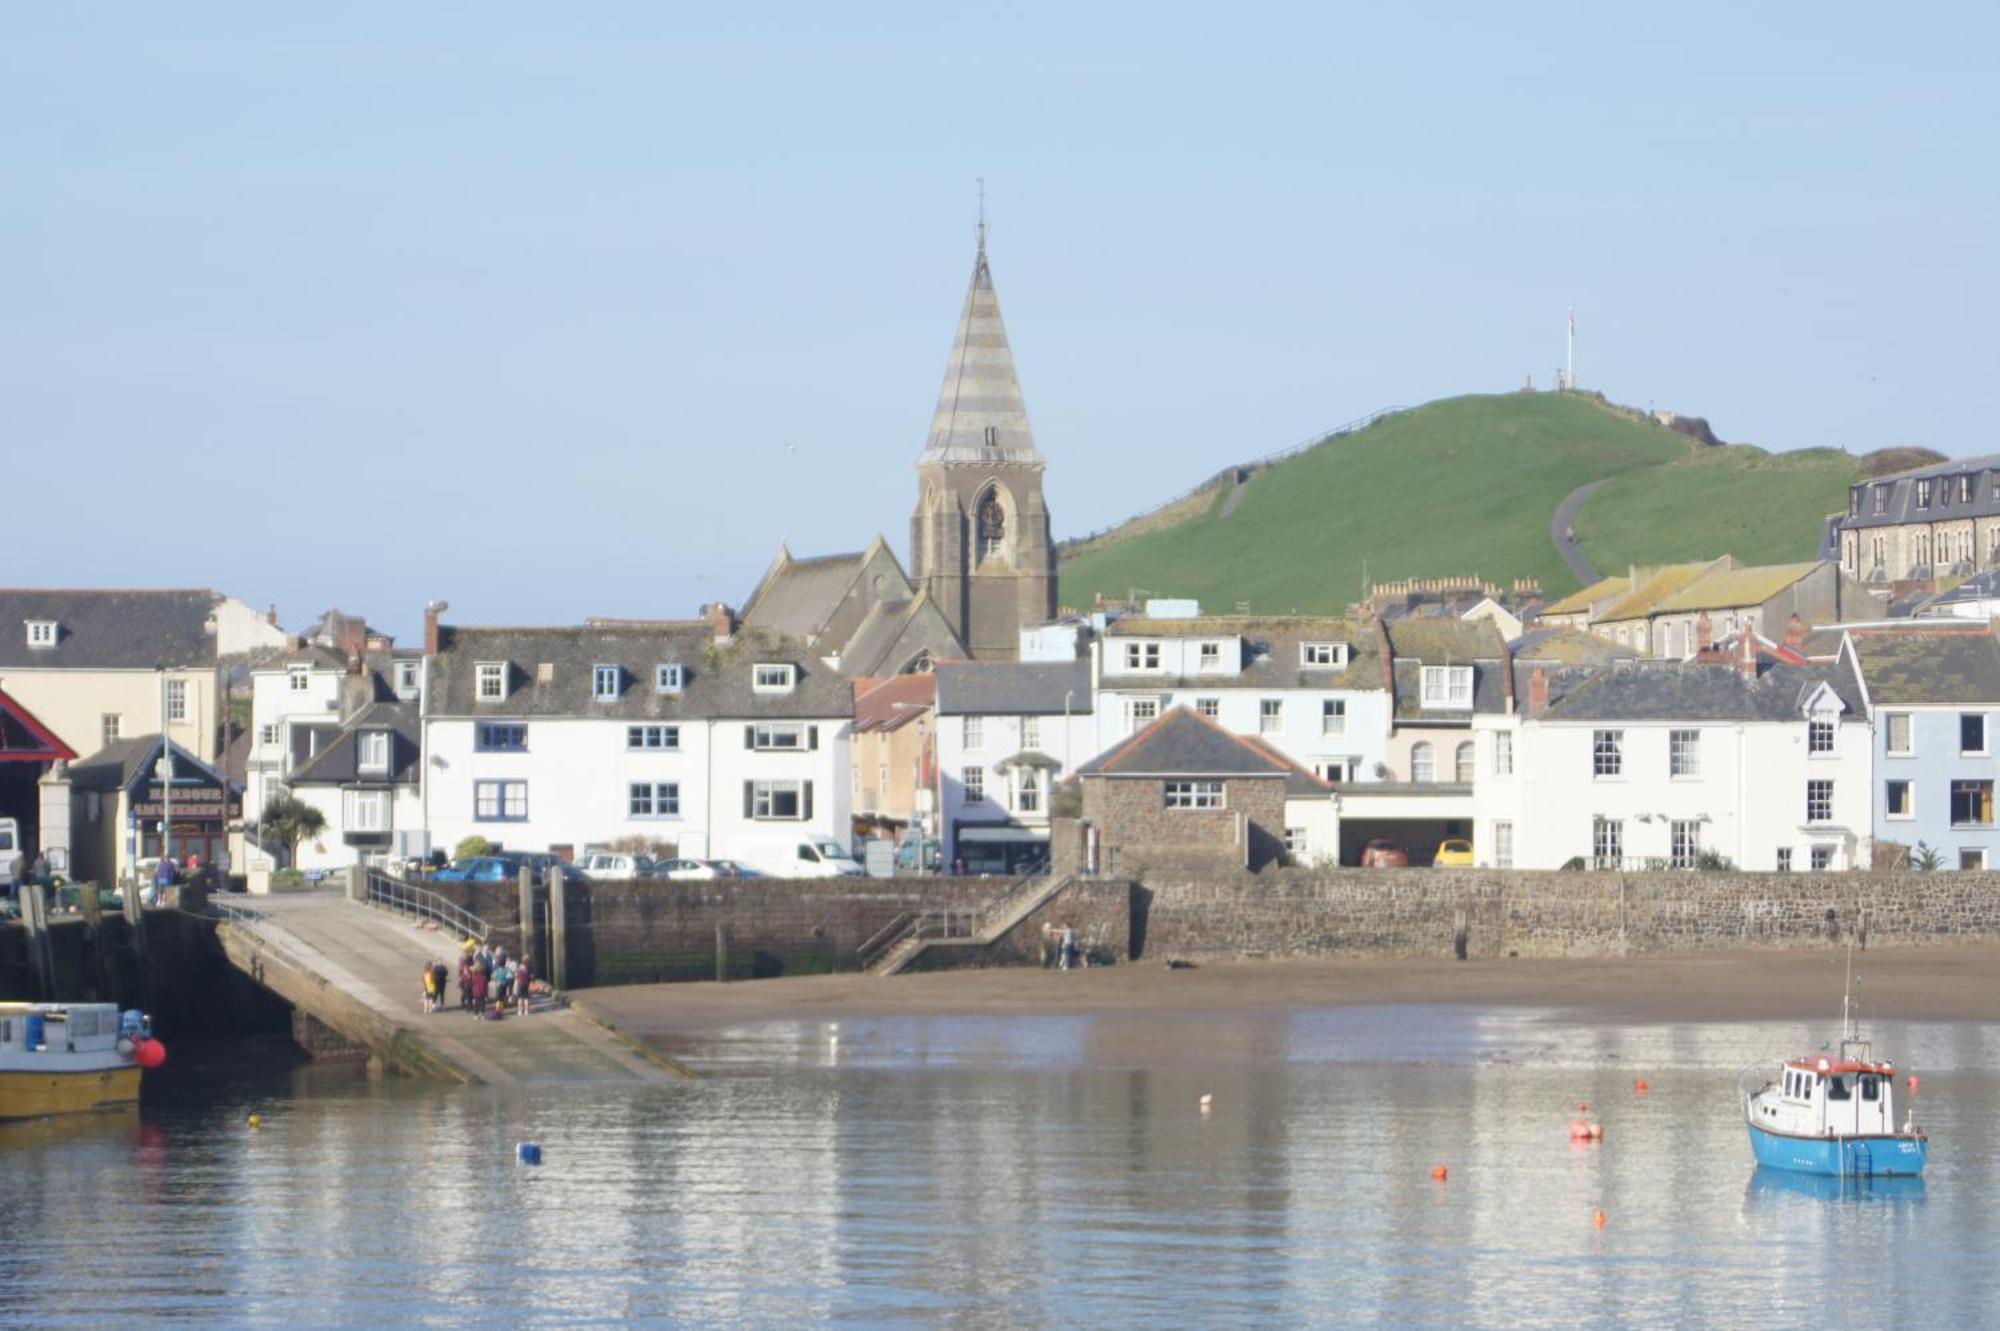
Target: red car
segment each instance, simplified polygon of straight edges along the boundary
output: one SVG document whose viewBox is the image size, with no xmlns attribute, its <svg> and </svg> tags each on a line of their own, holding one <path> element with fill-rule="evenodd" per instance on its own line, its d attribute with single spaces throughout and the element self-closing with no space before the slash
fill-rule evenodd
<svg viewBox="0 0 2000 1331">
<path fill-rule="evenodd" d="M 1374 868 L 1408 867 L 1410 861 L 1405 849 L 1389 840 L 1375 839 L 1367 842 L 1361 856 L 1361 867 Z"/>
</svg>

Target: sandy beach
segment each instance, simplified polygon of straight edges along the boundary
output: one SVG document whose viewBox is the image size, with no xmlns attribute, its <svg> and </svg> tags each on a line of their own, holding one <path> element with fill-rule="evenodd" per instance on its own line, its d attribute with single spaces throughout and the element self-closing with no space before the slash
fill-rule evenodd
<svg viewBox="0 0 2000 1331">
<path fill-rule="evenodd" d="M 750 1022 L 894 1015 L 967 1015 L 1292 1011 L 1360 1005 L 1437 1004 L 1547 1008 L 1586 1018 L 1627 1022 L 1700 1022 L 1839 1018 L 1847 953 L 1827 950 L 1749 951 L 1610 959 L 1486 959 L 1390 958 L 1207 962 L 1184 970 L 1146 962 L 1069 973 L 1023 968 L 960 971 L 885 978 L 849 974 L 741 982 L 630 986 L 583 991 L 576 1001 L 636 1037 L 652 1040 Z M 1854 954 L 1857 995 L 1868 1019 L 2000 1022 L 2000 944 L 1875 949 Z"/>
</svg>

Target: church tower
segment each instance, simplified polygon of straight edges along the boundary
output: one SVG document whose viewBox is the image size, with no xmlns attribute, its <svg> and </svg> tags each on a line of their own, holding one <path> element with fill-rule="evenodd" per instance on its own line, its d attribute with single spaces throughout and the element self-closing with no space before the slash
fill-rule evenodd
<svg viewBox="0 0 2000 1331">
<path fill-rule="evenodd" d="M 927 444 L 917 463 L 920 493 L 912 524 L 912 580 L 938 606 L 974 660 L 1012 660 L 1018 657 L 1018 629 L 1054 619 L 1056 608 L 1056 557 L 1042 491 L 1043 458 L 1036 448 L 987 259 L 982 222 L 974 266 Z"/>
</svg>

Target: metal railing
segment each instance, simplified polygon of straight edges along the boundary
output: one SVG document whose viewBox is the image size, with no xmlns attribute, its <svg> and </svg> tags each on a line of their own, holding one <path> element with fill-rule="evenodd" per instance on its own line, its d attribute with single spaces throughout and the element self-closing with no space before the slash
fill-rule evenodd
<svg viewBox="0 0 2000 1331">
<path fill-rule="evenodd" d="M 367 870 L 364 900 L 370 905 L 434 920 L 480 942 L 486 942 L 492 930 L 489 923 L 438 893 L 414 886 L 375 870 Z"/>
</svg>

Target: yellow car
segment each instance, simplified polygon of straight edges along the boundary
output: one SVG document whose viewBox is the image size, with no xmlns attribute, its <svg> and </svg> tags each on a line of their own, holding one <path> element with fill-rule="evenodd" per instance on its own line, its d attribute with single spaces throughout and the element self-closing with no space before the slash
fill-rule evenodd
<svg viewBox="0 0 2000 1331">
<path fill-rule="evenodd" d="M 1472 843 L 1467 839 L 1447 839 L 1440 844 L 1434 858 L 1434 867 L 1474 867 L 1475 861 Z"/>
</svg>

